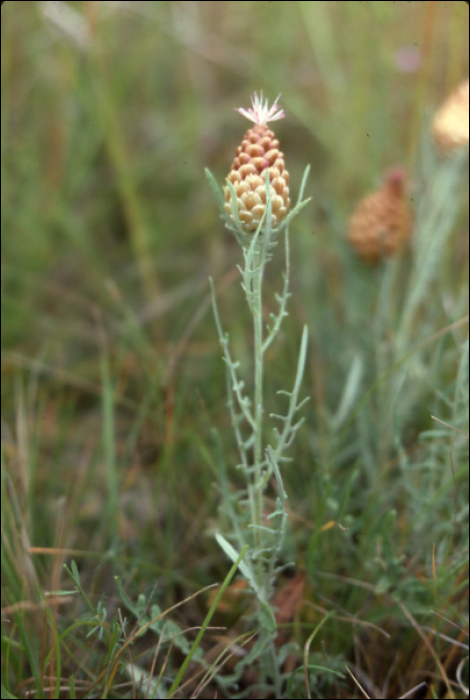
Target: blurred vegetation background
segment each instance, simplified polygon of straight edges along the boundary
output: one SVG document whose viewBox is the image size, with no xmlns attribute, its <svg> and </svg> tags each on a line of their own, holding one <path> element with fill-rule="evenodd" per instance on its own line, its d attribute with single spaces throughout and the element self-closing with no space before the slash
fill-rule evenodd
<svg viewBox="0 0 470 700">
<path fill-rule="evenodd" d="M 143 594 L 164 609 L 224 577 L 230 565 L 212 538 L 219 521 L 213 427 L 219 431 L 229 465 L 236 460 L 226 408 L 224 369 L 210 306 L 208 276 L 214 277 L 224 320 L 237 354 L 249 364 L 251 333 L 236 266 L 242 252 L 222 225 L 203 170 L 207 166 L 222 184 L 247 124 L 234 108 L 248 105 L 254 89 L 272 100 L 280 93 L 286 119 L 274 125 L 286 158 L 294 199 L 305 165 L 312 164 L 307 194 L 313 198 L 291 230 L 293 291 L 281 346 L 271 351 L 268 392 L 275 407 L 277 388 L 288 385 L 303 324 L 309 325 L 310 345 L 305 391 L 311 398 L 285 477 L 292 517 L 285 561 L 295 562 L 286 580 L 305 580 L 288 620 L 290 636 L 301 647 L 326 610 L 335 610 L 315 648 L 323 663 L 345 676 L 312 675 L 315 697 L 362 697 L 344 670 L 347 662 L 370 692 L 393 698 L 426 680 L 420 697 L 465 697 L 457 678 L 468 639 L 468 449 L 465 434 L 468 429 L 468 342 L 468 180 L 462 158 L 443 163 L 430 143 L 429 122 L 436 107 L 468 73 L 468 6 L 464 3 L 344 2 L 6 2 L 2 7 L 2 607 L 2 674 L 5 693 L 37 692 L 38 697 L 73 697 L 68 678 L 82 679 L 75 697 L 86 697 L 110 657 L 100 633 L 87 638 L 104 606 L 110 622 L 124 605 L 113 576 L 119 576 L 131 601 Z M 384 171 L 395 164 L 409 168 L 414 205 L 453 183 L 442 205 L 447 213 L 410 251 L 374 269 L 359 262 L 345 242 L 348 218 L 361 196 L 379 185 Z M 416 259 L 441 226 L 450 229 L 417 300 L 407 316 Z M 93 613 L 77 598 L 45 597 L 45 593 L 74 589 L 64 565 L 76 561 Z M 200 625 L 209 604 L 203 594 L 175 612 L 181 629 Z M 247 602 L 234 595 L 218 614 L 227 645 Z M 123 664 L 110 697 L 141 697 Z M 156 635 L 133 651 L 142 669 L 149 669 Z M 272 261 L 267 290 L 279 290 L 281 255 Z M 166 674 L 171 676 L 185 652 L 173 649 Z"/>
</svg>

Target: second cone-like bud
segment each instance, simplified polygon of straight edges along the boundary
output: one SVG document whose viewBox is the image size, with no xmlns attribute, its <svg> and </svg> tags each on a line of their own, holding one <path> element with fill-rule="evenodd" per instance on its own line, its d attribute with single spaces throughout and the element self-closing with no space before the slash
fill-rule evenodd
<svg viewBox="0 0 470 700">
<path fill-rule="evenodd" d="M 384 186 L 363 198 L 351 216 L 349 222 L 348 241 L 362 259 L 370 263 L 378 263 L 381 259 L 395 254 L 410 237 L 412 229 L 412 215 L 409 204 L 406 189 L 406 171 L 402 168 L 398 167 L 387 171 Z"/>
</svg>

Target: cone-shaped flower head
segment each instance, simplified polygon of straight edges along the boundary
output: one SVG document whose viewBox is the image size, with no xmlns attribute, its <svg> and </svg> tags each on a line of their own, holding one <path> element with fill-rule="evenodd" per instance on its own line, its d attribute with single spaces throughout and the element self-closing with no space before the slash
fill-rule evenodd
<svg viewBox="0 0 470 700">
<path fill-rule="evenodd" d="M 384 185 L 379 189 L 367 195 L 361 200 L 350 218 L 348 234 L 348 241 L 361 258 L 370 263 L 377 263 L 381 258 L 395 254 L 410 236 L 412 231 L 412 216 L 408 201 L 406 189 L 406 171 L 399 166 L 388 171 L 385 177 Z"/>
<path fill-rule="evenodd" d="M 468 147 L 469 143 L 469 80 L 467 79 L 458 86 L 445 100 L 435 114 L 432 125 L 433 136 L 438 147 L 443 153 L 448 154 L 462 147 Z"/>
<path fill-rule="evenodd" d="M 283 154 L 279 149 L 279 143 L 274 134 L 267 126 L 268 122 L 281 119 L 285 116 L 283 111 L 278 105 L 279 95 L 270 108 L 261 91 L 259 98 L 256 92 L 252 98 L 252 108 L 247 109 L 241 108 L 236 110 L 255 124 L 246 133 L 238 149 L 227 179 L 235 189 L 239 220 L 245 232 L 255 232 L 266 210 L 266 171 L 269 175 L 272 216 L 271 226 L 274 230 L 285 217 L 290 207 L 289 190 L 289 175 L 285 167 Z M 224 191 L 226 212 L 232 219 L 232 193 L 227 185 Z"/>
</svg>

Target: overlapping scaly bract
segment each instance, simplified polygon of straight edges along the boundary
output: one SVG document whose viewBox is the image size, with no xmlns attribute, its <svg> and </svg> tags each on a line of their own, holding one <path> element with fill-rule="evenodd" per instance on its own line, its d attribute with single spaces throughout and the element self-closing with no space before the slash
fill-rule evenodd
<svg viewBox="0 0 470 700">
<path fill-rule="evenodd" d="M 247 110 L 241 108 L 237 110 L 244 116 L 254 122 L 254 126 L 248 130 L 238 148 L 227 179 L 235 189 L 238 218 L 243 230 L 247 232 L 255 232 L 266 213 L 267 203 L 266 172 L 269 176 L 269 188 L 271 204 L 271 228 L 276 229 L 288 213 L 290 205 L 289 188 L 289 174 L 285 167 L 284 154 L 279 149 L 279 142 L 272 131 L 268 128 L 267 123 L 285 117 L 282 109 L 278 108 L 277 99 L 271 107 L 263 99 L 262 92 L 259 98 L 255 92 L 252 102 L 253 107 Z M 235 224 L 232 208 L 232 192 L 227 184 L 224 190 L 225 210 Z"/>
</svg>

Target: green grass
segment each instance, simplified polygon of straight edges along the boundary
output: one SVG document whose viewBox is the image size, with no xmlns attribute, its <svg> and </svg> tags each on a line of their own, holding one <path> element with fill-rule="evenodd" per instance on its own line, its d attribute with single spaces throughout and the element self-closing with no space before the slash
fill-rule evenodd
<svg viewBox="0 0 470 700">
<path fill-rule="evenodd" d="M 311 398 L 283 477 L 291 513 L 282 561 L 292 564 L 278 584 L 277 601 L 284 615 L 278 649 L 287 697 L 352 698 L 371 697 L 399 697 L 420 685 L 412 697 L 466 697 L 468 662 L 468 159 L 464 153 L 444 160 L 435 152 L 428 130 L 433 111 L 468 71 L 468 11 L 465 3 L 309 2 L 72 3 L 52 4 L 6 2 L 2 14 L 2 697 L 81 698 L 256 697 L 257 659 L 234 688 L 235 662 L 254 646 L 257 631 L 246 624 L 250 602 L 213 536 L 224 520 L 215 486 L 221 452 L 229 465 L 237 460 L 226 406 L 224 368 L 210 304 L 209 275 L 214 279 L 221 318 L 230 331 L 237 357 L 250 358 L 251 328 L 239 282 L 240 249 L 222 224 L 203 170 L 208 167 L 222 183 L 247 124 L 233 108 L 247 105 L 254 89 L 273 99 L 280 91 L 286 119 L 275 124 L 291 177 L 294 201 L 305 165 L 312 165 L 306 195 L 313 198 L 291 228 L 291 292 L 281 343 L 269 353 L 268 402 L 276 413 L 277 389 L 290 384 L 303 325 L 310 327 L 309 350 L 303 392 Z M 348 217 L 360 197 L 376 187 L 384 170 L 397 163 L 411 168 L 416 222 L 411 250 L 375 269 L 355 259 L 345 240 Z M 396 50 L 414 44 L 423 52 L 420 71 L 406 74 L 396 67 Z M 278 291 L 283 255 L 271 262 L 265 284 Z M 215 583 L 228 585 L 215 606 Z"/>
</svg>

